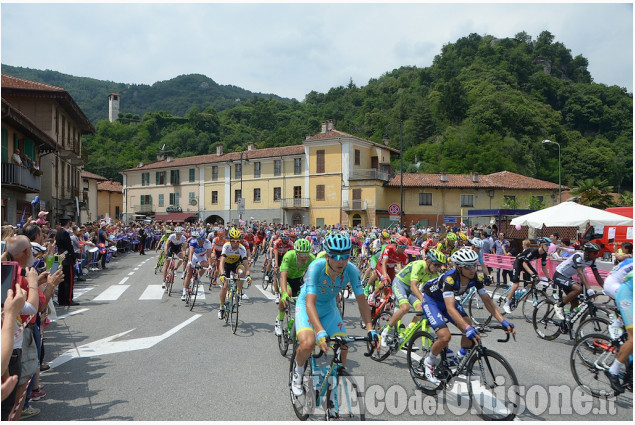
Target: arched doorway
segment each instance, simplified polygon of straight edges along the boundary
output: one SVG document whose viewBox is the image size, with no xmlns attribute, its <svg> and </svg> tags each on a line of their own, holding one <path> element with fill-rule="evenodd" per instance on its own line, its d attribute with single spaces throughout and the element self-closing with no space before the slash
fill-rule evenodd
<svg viewBox="0 0 635 425">
<path fill-rule="evenodd" d="M 292 218 L 293 225 L 301 225 L 302 223 L 302 215 L 300 214 L 294 214 Z"/>
<path fill-rule="evenodd" d="M 221 217 L 217 215 L 212 215 L 208 217 L 207 217 L 205 221 L 207 224 L 211 224 L 214 225 L 215 223 L 219 223 L 220 225 L 224 225 L 224 219 Z"/>
<path fill-rule="evenodd" d="M 354 226 L 361 225 L 362 223 L 362 219 L 360 214 L 357 213 L 353 215 L 352 220 L 352 225 Z"/>
</svg>

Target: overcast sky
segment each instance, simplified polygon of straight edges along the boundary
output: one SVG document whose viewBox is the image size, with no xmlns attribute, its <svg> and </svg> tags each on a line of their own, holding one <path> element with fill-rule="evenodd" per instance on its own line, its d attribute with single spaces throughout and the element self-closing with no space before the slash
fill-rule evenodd
<svg viewBox="0 0 635 425">
<path fill-rule="evenodd" d="M 582 55 L 588 59 L 590 72 L 595 82 L 623 87 L 633 93 L 633 6 L 629 3 L 570 3 L 560 4 L 538 3 L 526 4 L 505 2 L 484 4 L 444 4 L 426 3 L 394 4 L 363 3 L 281 4 L 123 4 L 24 4 L 2 3 L 1 8 L 1 59 L 3 64 L 40 69 L 49 69 L 72 75 L 124 83 L 151 84 L 185 74 L 204 74 L 220 84 L 231 84 L 255 92 L 271 93 L 301 100 L 311 91 L 326 92 L 333 87 L 347 84 L 351 78 L 357 86 L 366 86 L 369 80 L 401 66 L 429 67 L 443 45 L 473 33 L 504 38 L 525 30 L 534 40 L 544 30 L 549 31 L 575 55 Z"/>
</svg>

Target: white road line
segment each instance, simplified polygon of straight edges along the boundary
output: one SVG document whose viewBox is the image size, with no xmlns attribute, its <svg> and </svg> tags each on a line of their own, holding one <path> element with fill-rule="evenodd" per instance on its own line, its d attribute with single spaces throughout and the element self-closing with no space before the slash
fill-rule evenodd
<svg viewBox="0 0 635 425">
<path fill-rule="evenodd" d="M 137 267 L 132 270 L 134 271 L 138 271 L 139 269 L 139 267 Z"/>
<path fill-rule="evenodd" d="M 128 276 L 130 276 L 134 275 L 134 271 L 133 271 L 129 273 Z"/>
<path fill-rule="evenodd" d="M 129 278 L 130 277 L 126 277 L 124 278 L 117 284 L 121 285 L 125 283 Z"/>
<path fill-rule="evenodd" d="M 89 310 L 88 308 L 84 308 L 79 310 L 73 311 L 67 314 L 59 316 L 55 320 L 51 320 L 51 322 L 53 322 L 66 319 L 68 317 L 79 314 L 85 312 Z"/>
<path fill-rule="evenodd" d="M 274 294 L 271 293 L 268 289 L 266 290 L 262 288 L 262 285 L 256 285 L 252 285 L 254 286 L 267 298 L 271 300 L 274 300 L 275 298 Z"/>
<path fill-rule="evenodd" d="M 161 300 L 166 290 L 162 288 L 161 285 L 148 285 L 145 290 L 139 298 L 139 300 Z"/>
<path fill-rule="evenodd" d="M 79 288 L 74 288 L 73 291 L 73 297 L 76 298 L 77 298 L 83 295 L 93 289 L 95 288 L 93 287 L 83 287 Z"/>
<path fill-rule="evenodd" d="M 118 299 L 131 285 L 112 285 L 102 293 L 93 300 L 96 301 L 113 301 Z"/>
</svg>

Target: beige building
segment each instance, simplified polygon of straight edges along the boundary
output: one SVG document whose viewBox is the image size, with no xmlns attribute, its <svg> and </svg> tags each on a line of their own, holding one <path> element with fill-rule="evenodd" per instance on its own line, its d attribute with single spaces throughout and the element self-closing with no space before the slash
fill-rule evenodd
<svg viewBox="0 0 635 425">
<path fill-rule="evenodd" d="M 121 220 L 123 215 L 123 185 L 120 183 L 111 179 L 102 181 L 97 184 L 97 215 L 101 220 L 107 216 L 113 219 Z"/>
<path fill-rule="evenodd" d="M 102 176 L 86 171 L 82 171 L 80 175 L 82 182 L 82 194 L 84 201 L 83 208 L 80 209 L 80 223 L 92 222 L 98 219 L 98 183 L 109 180 Z"/>
</svg>

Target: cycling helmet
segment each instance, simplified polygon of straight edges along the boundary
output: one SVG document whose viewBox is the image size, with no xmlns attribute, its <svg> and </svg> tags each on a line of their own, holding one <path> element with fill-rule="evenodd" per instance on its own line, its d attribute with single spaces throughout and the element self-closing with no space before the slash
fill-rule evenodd
<svg viewBox="0 0 635 425">
<path fill-rule="evenodd" d="M 175 228 L 175 233 L 183 233 L 184 229 L 180 226 L 179 226 Z"/>
<path fill-rule="evenodd" d="M 290 236 L 290 233 L 286 231 L 284 232 L 282 232 L 282 234 L 280 236 L 282 239 L 286 241 L 289 240 Z"/>
<path fill-rule="evenodd" d="M 381 232 L 381 237 L 384 239 L 388 239 L 390 236 L 388 232 L 384 231 Z"/>
<path fill-rule="evenodd" d="M 446 235 L 446 239 L 449 241 L 455 241 L 457 240 L 457 236 L 456 234 L 452 232 L 448 232 Z"/>
<path fill-rule="evenodd" d="M 193 238 L 197 238 L 201 237 L 200 234 L 196 231 L 192 231 L 191 233 L 191 237 Z"/>
<path fill-rule="evenodd" d="M 311 250 L 311 246 L 310 242 L 306 239 L 298 239 L 294 244 L 294 248 L 296 252 L 301 253 L 309 253 Z"/>
<path fill-rule="evenodd" d="M 471 266 L 476 266 L 478 258 L 478 254 L 472 250 L 457 250 L 450 258 L 455 265 L 460 267 Z"/>
<path fill-rule="evenodd" d="M 295 240 L 296 238 L 297 240 L 297 234 L 295 232 L 291 232 L 289 236 L 290 238 Z"/>
<path fill-rule="evenodd" d="M 471 240 L 470 241 L 473 246 L 478 248 L 482 248 L 483 246 L 483 240 L 479 238 L 476 237 Z"/>
<path fill-rule="evenodd" d="M 435 263 L 446 264 L 447 264 L 447 257 L 442 252 L 434 250 L 430 250 L 425 257 Z"/>
<path fill-rule="evenodd" d="M 464 233 L 460 232 L 456 235 L 458 235 L 458 237 L 461 241 L 465 241 L 467 240 L 467 236 Z"/>
<path fill-rule="evenodd" d="M 217 231 L 217 236 L 222 238 L 223 237 L 225 236 L 225 231 L 222 229 L 221 229 Z"/>
<path fill-rule="evenodd" d="M 375 233 L 371 233 L 369 236 L 371 240 L 373 240 L 377 239 L 377 235 Z"/>
<path fill-rule="evenodd" d="M 169 235 L 170 234 L 172 233 L 172 230 L 168 229 L 164 232 Z"/>
<path fill-rule="evenodd" d="M 602 249 L 601 248 L 598 244 L 592 242 L 588 242 L 583 245 L 583 247 L 584 251 L 597 252 L 598 252 Z"/>
<path fill-rule="evenodd" d="M 403 236 L 399 236 L 396 241 L 398 245 L 408 245 L 410 241 L 407 237 Z"/>
<path fill-rule="evenodd" d="M 230 229 L 229 234 L 230 239 L 235 239 L 237 240 L 241 238 L 241 233 L 238 229 L 232 228 L 234 229 Z"/>
<path fill-rule="evenodd" d="M 349 238 L 341 234 L 334 234 L 328 236 L 325 241 L 324 246 L 327 254 L 349 254 L 352 248 L 352 244 Z"/>
<path fill-rule="evenodd" d="M 540 245 L 546 245 L 551 244 L 551 239 L 547 237 L 543 237 L 545 238 L 540 238 L 536 239 L 536 242 Z"/>
</svg>

